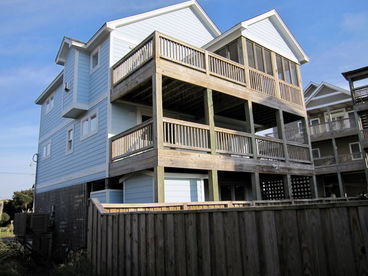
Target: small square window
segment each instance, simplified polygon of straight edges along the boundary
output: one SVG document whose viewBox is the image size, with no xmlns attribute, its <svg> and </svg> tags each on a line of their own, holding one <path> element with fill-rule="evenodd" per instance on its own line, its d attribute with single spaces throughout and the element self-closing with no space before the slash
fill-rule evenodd
<svg viewBox="0 0 368 276">
<path fill-rule="evenodd" d="M 91 62 L 90 60 L 91 66 L 91 70 L 92 72 L 98 68 L 100 62 L 100 58 L 99 49 L 98 47 L 93 53 L 92 51 L 91 58 Z"/>
<path fill-rule="evenodd" d="M 319 148 L 315 148 L 313 149 L 312 150 L 312 155 L 314 159 L 320 158 L 320 149 Z"/>
<path fill-rule="evenodd" d="M 90 119 L 90 128 L 91 132 L 93 132 L 97 130 L 97 115 L 95 114 L 96 115 L 92 115 Z"/>
</svg>

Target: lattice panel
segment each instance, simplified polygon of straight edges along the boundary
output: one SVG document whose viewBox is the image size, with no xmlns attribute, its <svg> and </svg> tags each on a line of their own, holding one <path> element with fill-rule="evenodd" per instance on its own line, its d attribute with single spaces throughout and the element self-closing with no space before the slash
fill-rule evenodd
<svg viewBox="0 0 368 276">
<path fill-rule="evenodd" d="M 263 178 L 260 179 L 261 185 L 262 200 L 278 200 L 285 199 L 285 195 L 284 184 L 283 179 L 276 176 L 273 179 L 272 175 L 271 177 Z"/>
<path fill-rule="evenodd" d="M 293 197 L 295 199 L 307 199 L 312 198 L 312 194 L 310 182 L 310 177 L 304 176 L 291 176 L 291 180 Z"/>
</svg>

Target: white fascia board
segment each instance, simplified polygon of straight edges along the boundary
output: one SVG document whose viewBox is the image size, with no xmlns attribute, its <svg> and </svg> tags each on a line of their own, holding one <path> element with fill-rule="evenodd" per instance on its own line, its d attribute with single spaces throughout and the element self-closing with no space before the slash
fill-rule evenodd
<svg viewBox="0 0 368 276">
<path fill-rule="evenodd" d="M 124 18 L 112 21 L 107 22 L 106 25 L 109 28 L 113 29 L 142 20 L 160 15 L 171 12 L 189 7 L 193 7 L 193 9 L 202 20 L 203 20 L 213 33 L 214 36 L 217 36 L 221 34 L 221 32 L 196 1 L 191 0 L 185 2 L 158 9 L 144 13 Z"/>
<path fill-rule="evenodd" d="M 328 94 L 315 97 L 314 96 L 311 100 L 310 98 L 310 102 L 313 101 L 314 101 L 330 97 L 335 96 L 340 94 L 347 96 L 349 95 L 345 95 L 346 94 L 339 91 L 336 92 L 333 92 Z"/>
<path fill-rule="evenodd" d="M 319 85 L 320 84 L 310 81 L 307 86 L 303 89 L 304 93 L 305 94 L 308 89 L 312 86 L 315 86 L 316 89 Z"/>
<path fill-rule="evenodd" d="M 350 96 L 350 92 L 342 88 L 331 84 L 326 82 L 322 82 L 314 91 L 305 101 L 306 104 L 308 104 L 319 92 L 323 87 L 328 87 L 332 89 L 342 93 Z"/>
<path fill-rule="evenodd" d="M 221 45 L 217 48 L 221 48 L 221 47 L 223 43 L 225 45 L 229 42 L 233 40 L 234 35 L 238 34 L 240 36 L 242 31 L 245 29 L 245 26 L 243 22 L 241 22 L 236 25 L 209 42 L 202 47 L 202 48 L 207 49 L 215 45 L 220 43 Z"/>
<path fill-rule="evenodd" d="M 36 104 L 42 104 L 45 99 L 53 92 L 54 92 L 57 87 L 62 84 L 63 76 L 63 69 L 56 77 L 41 94 L 35 101 Z"/>
<path fill-rule="evenodd" d="M 342 103 L 346 103 L 351 101 L 351 99 L 345 99 L 343 100 L 338 101 L 327 103 L 328 104 L 323 104 L 321 105 L 308 108 L 305 109 L 308 111 L 309 111 L 317 109 L 326 107 L 336 105 Z"/>
</svg>

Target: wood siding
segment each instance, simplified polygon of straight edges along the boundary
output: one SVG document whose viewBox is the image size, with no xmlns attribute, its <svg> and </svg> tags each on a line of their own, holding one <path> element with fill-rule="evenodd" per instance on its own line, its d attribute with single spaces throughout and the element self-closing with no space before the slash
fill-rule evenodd
<svg viewBox="0 0 368 276">
<path fill-rule="evenodd" d="M 123 212 L 107 213 L 103 206 L 95 202 L 91 204 L 89 210 L 88 253 L 95 271 L 101 275 L 280 275 L 365 275 L 368 271 L 368 261 L 366 253 L 368 242 L 368 203 L 364 201 L 333 203 L 317 203 L 311 204 L 306 201 L 296 201 L 297 205 L 277 206 L 277 201 L 274 206 L 179 211 L 153 212 Z"/>
</svg>

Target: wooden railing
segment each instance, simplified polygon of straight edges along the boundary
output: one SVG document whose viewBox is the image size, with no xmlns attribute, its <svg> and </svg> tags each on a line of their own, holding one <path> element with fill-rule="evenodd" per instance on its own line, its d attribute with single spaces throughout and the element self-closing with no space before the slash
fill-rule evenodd
<svg viewBox="0 0 368 276">
<path fill-rule="evenodd" d="M 334 156 L 325 156 L 313 159 L 315 167 L 320 167 L 333 165 L 340 164 L 349 163 L 357 161 L 362 161 L 363 159 L 363 153 L 361 152 L 357 152 L 353 153 L 343 154 L 338 154 L 338 163 Z"/>
<path fill-rule="evenodd" d="M 305 146 L 299 145 L 294 145 L 288 144 L 287 146 L 289 158 L 291 161 L 308 162 L 308 164 L 311 160 L 310 159 L 310 153 L 309 148 L 306 144 Z"/>
<path fill-rule="evenodd" d="M 163 118 L 164 140 L 164 146 L 172 148 L 179 148 L 193 150 L 206 151 L 210 151 L 208 138 L 209 136 L 209 126 L 190 122 L 167 118 Z"/>
<path fill-rule="evenodd" d="M 283 142 L 281 140 L 274 138 L 257 136 L 256 138 L 257 152 L 258 155 L 263 158 L 270 159 L 279 159 L 284 160 L 285 158 L 283 146 Z"/>
<path fill-rule="evenodd" d="M 224 79 L 244 86 L 246 85 L 251 89 L 259 93 L 277 98 L 278 97 L 287 102 L 299 105 L 303 105 L 301 88 L 280 80 L 273 76 L 233 61 L 213 53 L 178 40 L 158 32 L 155 32 L 147 38 L 130 52 L 115 64 L 112 69 L 112 86 L 114 87 L 124 79 L 144 65 L 156 55 L 160 58 L 183 65 L 202 72 L 214 77 Z M 246 84 L 246 72 L 249 71 L 249 84 Z M 281 96 L 277 95 L 276 90 L 278 84 Z"/>
<path fill-rule="evenodd" d="M 314 158 L 313 162 L 314 162 L 315 167 L 319 167 L 332 165 L 336 164 L 336 160 L 334 156 L 322 156 L 324 157 Z"/>
<path fill-rule="evenodd" d="M 275 81 L 274 77 L 262 72 L 252 68 L 249 68 L 250 82 L 250 88 L 257 91 L 267 95 L 276 97 L 275 82 Z"/>
<path fill-rule="evenodd" d="M 353 91 L 353 96 L 355 103 L 363 103 L 368 101 L 368 85 L 366 86 L 364 86 L 356 88 Z"/>
<path fill-rule="evenodd" d="M 332 131 L 338 131 L 348 129 L 352 129 L 357 127 L 357 125 L 356 121 L 350 118 L 345 118 L 340 120 L 330 121 L 326 122 L 315 125 L 310 125 L 310 134 L 313 135 L 317 135 L 325 133 Z"/>
<path fill-rule="evenodd" d="M 227 154 L 242 155 L 248 156 L 252 155 L 251 140 L 251 135 L 247 133 L 238 131 L 221 128 L 215 127 L 216 137 L 216 152 L 221 153 Z"/>
<path fill-rule="evenodd" d="M 216 76 L 240 83 L 241 84 L 245 84 L 245 67 L 242 65 L 237 63 L 218 55 L 212 53 L 208 53 L 209 63 L 209 68 L 210 74 Z"/>
<path fill-rule="evenodd" d="M 152 120 L 148 120 L 148 121 L 127 130 L 111 138 L 111 160 L 115 161 L 124 157 L 138 153 L 153 147 L 152 124 Z"/>
<path fill-rule="evenodd" d="M 353 152 L 355 153 L 351 153 L 338 155 L 339 163 L 348 163 L 353 162 L 357 160 L 363 160 L 363 153 L 361 152 Z"/>
<path fill-rule="evenodd" d="M 303 103 L 303 101 L 300 87 L 295 86 L 284 81 L 280 80 L 279 79 L 280 95 L 281 99 L 300 105 L 304 104 Z"/>
<path fill-rule="evenodd" d="M 199 48 L 195 48 L 192 46 L 164 36 L 160 34 L 160 54 L 163 58 L 171 60 L 178 63 L 181 63 L 188 66 L 192 66 L 198 69 L 205 69 L 205 51 Z"/>
<path fill-rule="evenodd" d="M 113 85 L 116 85 L 129 75 L 141 67 L 153 57 L 153 35 L 151 35 L 137 46 L 125 56 L 114 65 L 112 69 L 112 81 Z"/>
<path fill-rule="evenodd" d="M 285 128 L 285 134 L 287 141 L 290 141 L 302 144 L 306 144 L 307 142 L 305 130 L 305 128 L 291 127 L 292 128 L 288 127 L 290 128 Z"/>
</svg>

